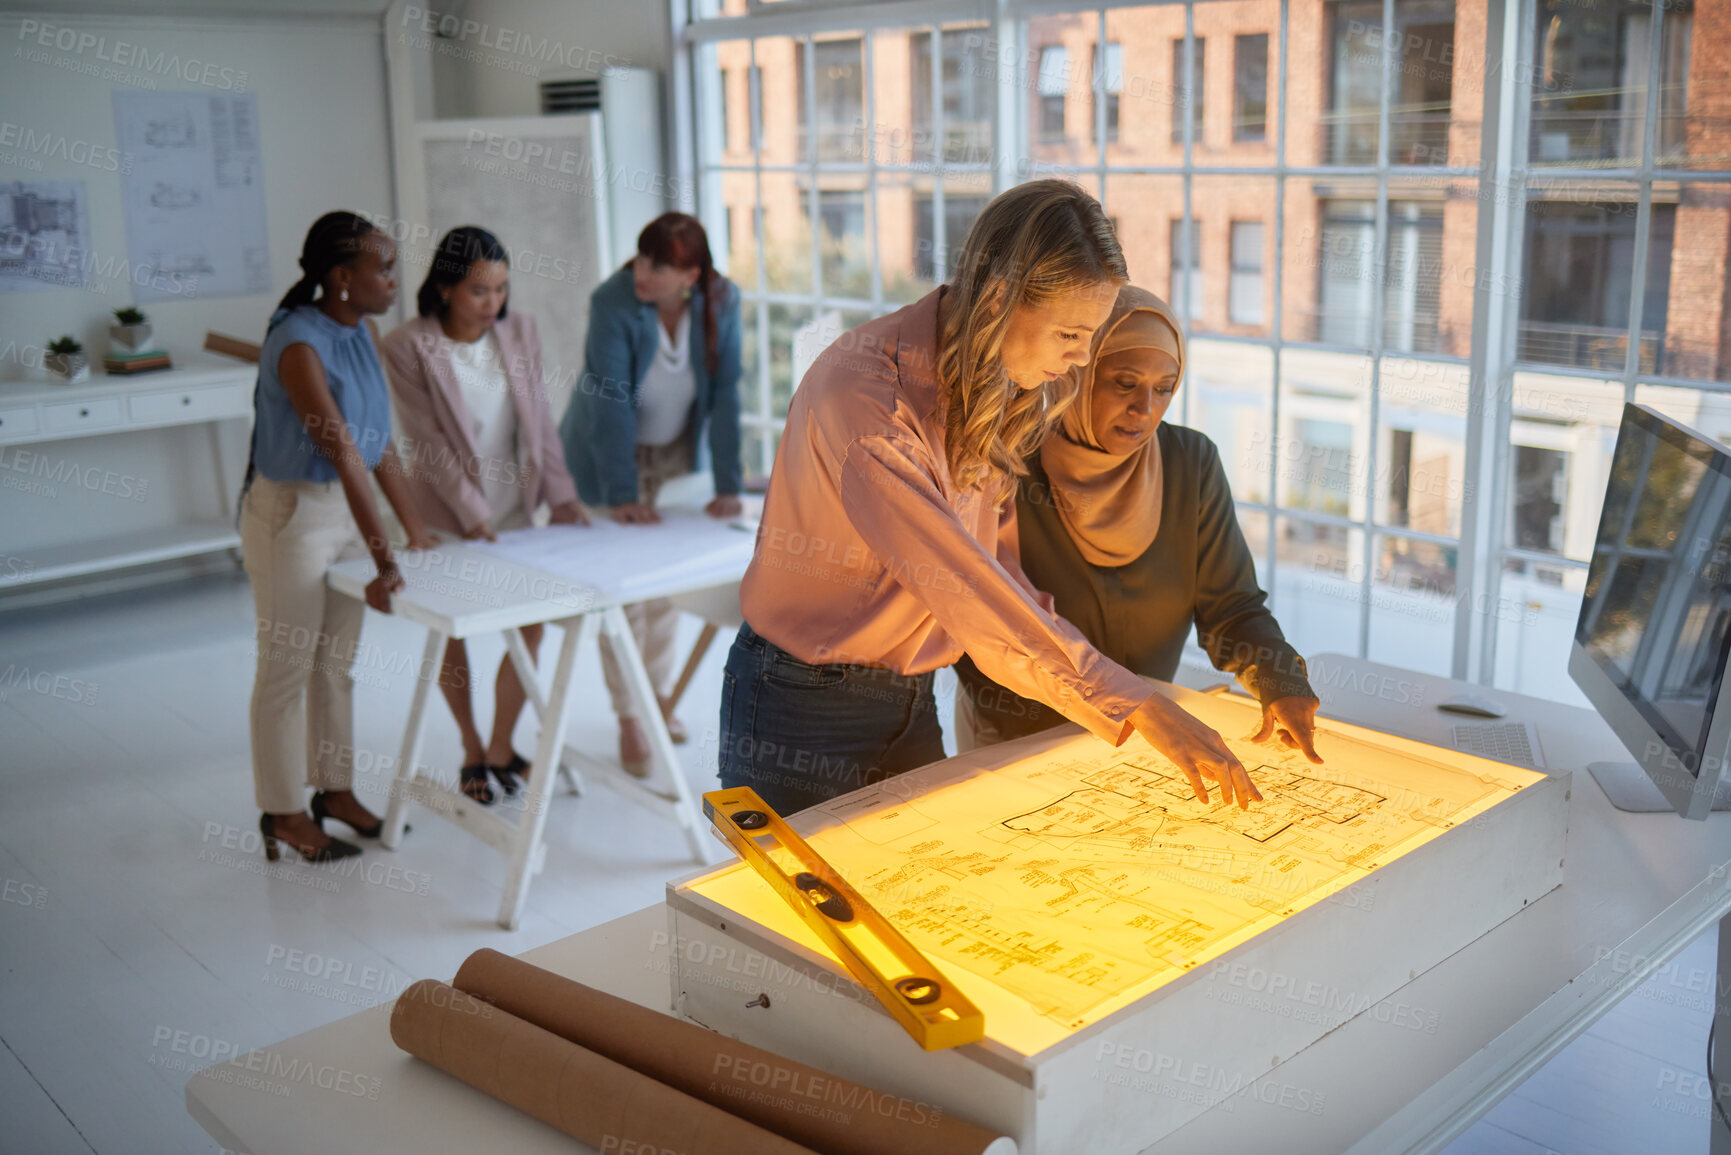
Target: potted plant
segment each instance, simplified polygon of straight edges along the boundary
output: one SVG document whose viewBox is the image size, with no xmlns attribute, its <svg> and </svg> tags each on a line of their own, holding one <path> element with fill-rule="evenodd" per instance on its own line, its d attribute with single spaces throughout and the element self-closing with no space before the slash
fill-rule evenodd
<svg viewBox="0 0 1731 1155">
<path fill-rule="evenodd" d="M 146 351 L 152 331 L 145 313 L 131 306 L 113 311 L 117 322 L 109 330 L 111 342 L 121 350 L 130 354 Z"/>
<path fill-rule="evenodd" d="M 82 344 L 68 334 L 50 342 L 43 361 L 50 372 L 69 384 L 88 380 L 90 375 L 88 358 L 84 352 Z"/>
</svg>

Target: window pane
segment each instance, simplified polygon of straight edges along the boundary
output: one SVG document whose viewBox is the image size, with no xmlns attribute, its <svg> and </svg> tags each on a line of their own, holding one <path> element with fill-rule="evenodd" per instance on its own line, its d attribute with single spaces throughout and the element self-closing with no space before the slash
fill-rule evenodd
<svg viewBox="0 0 1731 1155">
<path fill-rule="evenodd" d="M 1372 660 L 1447 677 L 1451 672 L 1457 592 L 1458 548 L 1379 535 L 1375 543 L 1369 596 L 1371 606 L 1367 656 Z"/>
<path fill-rule="evenodd" d="M 1192 211 L 1202 219 L 1197 222 L 1193 292 L 1188 313 L 1196 330 L 1222 331 L 1244 336 L 1272 335 L 1261 319 L 1265 286 L 1262 274 L 1262 235 L 1256 230 L 1260 222 L 1273 219 L 1275 208 L 1275 185 L 1272 177 L 1203 175 L 1192 178 Z M 1233 248 L 1249 243 L 1253 247 L 1247 257 Z M 1178 252 L 1176 231 L 1173 232 L 1174 253 Z"/>
<path fill-rule="evenodd" d="M 790 37 L 764 37 L 754 41 L 758 97 L 757 113 L 759 129 L 757 138 L 758 158 L 765 165 L 806 164 L 805 140 L 804 45 Z"/>
<path fill-rule="evenodd" d="M 1231 278 L 1228 296 L 1228 321 L 1236 325 L 1262 326 L 1265 318 L 1264 299 L 1267 286 L 1264 276 L 1264 224 L 1260 221 L 1234 221 L 1231 226 L 1230 243 Z"/>
<path fill-rule="evenodd" d="M 1266 137 L 1268 98 L 1268 34 L 1261 33 L 1252 35 L 1241 35 L 1234 38 L 1234 104 L 1232 140 L 1237 141 L 1263 141 Z"/>
<path fill-rule="evenodd" d="M 1667 270 L 1670 284 L 1650 287 L 1644 298 L 1643 342 L 1657 341 L 1659 362 L 1665 375 L 1715 381 L 1731 381 L 1731 253 L 1731 184 L 1692 183 L 1680 185 L 1655 185 L 1648 276 Z M 1682 246 L 1672 243 L 1678 238 L 1688 238 Z"/>
<path fill-rule="evenodd" d="M 1201 262 L 1203 222 L 1193 219 L 1186 223 L 1180 216 L 1170 220 L 1169 239 L 1167 248 L 1169 273 L 1166 288 L 1166 297 L 1174 312 L 1194 324 L 1203 316 L 1206 305 L 1206 293 Z"/>
<path fill-rule="evenodd" d="M 1108 215 L 1115 219 L 1118 238 L 1134 283 L 1169 300 L 1171 287 L 1172 221 L 1183 215 L 1183 184 L 1179 177 L 1116 173 L 1108 172 L 1103 205 Z"/>
<path fill-rule="evenodd" d="M 813 318 L 812 309 L 804 306 L 788 306 L 771 304 L 767 306 L 769 334 L 771 416 L 779 422 L 785 419 L 789 402 L 794 388 L 797 384 L 793 374 L 793 350 L 795 334 L 801 327 L 810 323 Z"/>
<path fill-rule="evenodd" d="M 878 175 L 877 202 L 877 230 L 875 236 L 882 273 L 884 302 L 891 307 L 916 300 L 936 286 L 932 278 L 932 251 L 930 206 L 933 201 L 933 178 L 928 175 L 899 172 L 883 172 Z M 922 245 L 920 204 L 926 205 L 925 234 Z"/>
<path fill-rule="evenodd" d="M 1649 5 L 1614 1 L 1590 6 L 1546 0 L 1538 5 L 1534 79 L 1529 136 L 1530 159 L 1540 164 L 1568 164 L 1589 161 L 1612 167 L 1636 167 L 1641 164 L 1647 104 L 1654 94 L 1652 63 L 1652 9 Z M 1664 5 L 1659 55 L 1656 159 L 1662 164 L 1677 162 L 1683 154 L 1691 71 L 1703 71 L 1710 87 L 1725 90 L 1723 67 L 1690 68 L 1691 57 L 1708 45 L 1692 45 L 1692 4 Z M 1710 106 L 1706 92 L 1697 87 L 1694 93 Z"/>
<path fill-rule="evenodd" d="M 1287 639 L 1306 657 L 1326 652 L 1356 655 L 1359 651 L 1360 611 L 1365 581 L 1362 531 L 1281 516 L 1277 521 L 1276 552 L 1273 605 Z"/>
<path fill-rule="evenodd" d="M 870 235 L 866 195 L 863 176 L 821 177 L 826 183 L 833 182 L 842 187 L 822 187 L 819 191 L 819 228 L 816 235 L 820 248 L 820 260 L 824 296 L 832 298 L 869 299 L 871 294 L 870 275 L 870 255 L 866 248 Z"/>
<path fill-rule="evenodd" d="M 1454 3 L 1450 0 L 1396 0 L 1393 35 L 1385 38 L 1381 0 L 1331 0 L 1325 6 L 1327 61 L 1325 110 L 1320 122 L 1324 138 L 1324 163 L 1350 165 L 1372 164 L 1377 160 L 1379 100 L 1383 88 L 1385 39 L 1393 56 L 1394 81 L 1389 93 L 1389 162 L 1404 165 L 1440 165 L 1448 163 L 1457 53 Z M 1472 78 L 1463 77 L 1476 92 L 1462 91 L 1463 105 L 1474 109 L 1482 98 L 1482 70 L 1474 68 Z M 1477 153 L 1475 139 L 1466 151 Z"/>
<path fill-rule="evenodd" d="M 1282 353 L 1280 423 L 1270 450 L 1275 454 L 1276 498 L 1282 508 L 1364 520 L 1366 513 L 1366 469 L 1368 458 L 1370 360 L 1364 356 L 1290 347 Z"/>
<path fill-rule="evenodd" d="M 1265 347 L 1198 337 L 1189 341 L 1185 380 L 1169 418 L 1205 432 L 1216 444 L 1235 497 L 1241 501 L 1267 503 L 1270 498 L 1269 468 L 1273 379 L 1273 354 Z M 1265 540 L 1252 541 L 1253 552 L 1264 554 Z"/>
<path fill-rule="evenodd" d="M 755 216 L 757 200 L 755 176 L 749 172 L 728 171 L 720 174 L 720 185 L 724 206 L 725 237 L 711 238 L 712 250 L 721 249 L 717 256 L 725 256 L 727 276 L 743 289 L 755 289 L 759 283 L 757 261 Z"/>
<path fill-rule="evenodd" d="M 1509 489 L 1505 495 L 1505 542 L 1510 547 L 1587 561 L 1594 539 L 1608 466 L 1621 419 L 1624 392 L 1621 384 L 1594 379 L 1517 371 L 1511 398 Z"/>
<path fill-rule="evenodd" d="M 1622 372 L 1628 348 L 1629 310 L 1636 242 L 1637 190 L 1633 185 L 1552 181 L 1530 188 L 1526 216 L 1525 271 L 1518 351 L 1520 360 Z M 1658 203 L 1653 204 L 1645 290 L 1645 322 L 1640 338 L 1638 368 L 1646 373 L 1657 370 L 1669 294 L 1671 250 L 1678 206 Z"/>
<path fill-rule="evenodd" d="M 983 181 L 954 179 L 946 183 L 943 214 L 945 239 L 941 248 L 936 243 L 936 209 L 934 196 L 916 194 L 913 202 L 914 216 L 914 278 L 918 281 L 934 283 L 949 280 L 954 274 L 958 258 L 974 219 L 990 199 L 982 187 Z"/>
<path fill-rule="evenodd" d="M 1383 357 L 1379 388 L 1379 419 L 1381 426 L 1373 489 L 1375 504 L 1371 513 L 1377 524 L 1450 537 L 1459 537 L 1463 502 L 1468 498 L 1465 471 L 1466 414 L 1469 408 L 1469 367 L 1400 356 Z"/>
<path fill-rule="evenodd" d="M 1469 353 L 1475 276 L 1477 210 L 1475 179 L 1468 177 L 1445 182 L 1396 181 L 1390 185 L 1385 250 L 1379 262 L 1376 250 L 1376 183 L 1369 178 L 1287 182 L 1288 267 L 1285 288 L 1289 339 L 1368 348 L 1377 339 L 1390 351 L 1465 356 Z M 1378 289 L 1382 298 L 1382 325 L 1375 324 Z"/>
<path fill-rule="evenodd" d="M 791 172 L 763 172 L 761 176 L 761 223 L 766 285 L 770 291 L 812 294 L 815 290 L 812 262 L 812 233 L 808 210 L 809 177 Z"/>
<path fill-rule="evenodd" d="M 983 25 L 942 30 L 940 42 L 943 128 L 942 157 L 947 162 L 989 165 L 992 155 L 992 111 L 995 94 L 994 60 L 986 53 L 987 27 Z M 874 48 L 881 53 L 891 37 L 904 37 L 908 46 L 913 148 L 918 161 L 930 160 L 937 145 L 932 96 L 931 32 L 879 34 Z M 879 63 L 879 84 L 885 80 L 884 64 Z"/>
<path fill-rule="evenodd" d="M 1290 255 L 1285 287 L 1290 321 L 1295 321 L 1288 339 L 1369 347 L 1373 331 L 1375 279 L 1375 182 L 1366 178 L 1327 182 L 1288 181 L 1288 230 L 1300 247 Z"/>
<path fill-rule="evenodd" d="M 802 78 L 797 89 L 797 154 L 800 161 L 810 157 L 814 142 L 818 161 L 862 162 L 864 158 L 864 86 L 863 41 L 858 35 L 815 40 L 810 47 L 811 90 L 815 92 L 815 112 L 807 107 L 807 84 Z M 803 39 L 794 45 L 798 76 L 805 77 L 807 46 Z"/>
</svg>

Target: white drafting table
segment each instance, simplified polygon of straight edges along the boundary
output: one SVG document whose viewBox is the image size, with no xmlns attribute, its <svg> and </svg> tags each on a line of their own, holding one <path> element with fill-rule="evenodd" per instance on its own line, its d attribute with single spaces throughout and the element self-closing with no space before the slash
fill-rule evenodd
<svg viewBox="0 0 1731 1155">
<path fill-rule="evenodd" d="M 400 842 L 409 800 L 433 809 L 507 855 L 508 869 L 497 922 L 506 929 L 517 928 L 531 877 L 540 870 L 546 849 L 542 837 L 555 777 L 580 794 L 581 782 L 566 766 L 564 741 L 573 668 L 579 648 L 598 633 L 608 636 L 651 744 L 650 775 L 641 786 L 672 809 L 696 863 L 710 862 L 720 850 L 703 832 L 701 812 L 682 774 L 655 694 L 623 610 L 625 604 L 666 596 L 722 612 L 730 603 L 737 621 L 737 586 L 750 559 L 751 531 L 727 527 L 690 508 L 671 506 L 662 510 L 664 522 L 647 526 L 550 527 L 524 531 L 517 553 L 541 564 L 525 564 L 482 542 L 443 542 L 433 550 L 397 554 L 406 589 L 393 597 L 393 612 L 428 629 L 420 670 L 434 674 L 417 678 L 385 819 L 382 843 L 393 850 Z M 512 824 L 451 786 L 422 774 L 419 762 L 429 699 L 447 640 L 499 631 L 541 725 L 519 821 Z M 544 695 L 520 628 L 542 622 L 562 625 L 563 639 L 549 689 Z M 660 558 L 654 573 L 610 575 L 593 561 L 624 535 L 646 544 L 645 555 Z M 681 564 L 665 560 L 697 532 L 737 534 L 743 550 L 720 558 Z M 360 600 L 377 570 L 370 557 L 333 565 L 327 577 L 333 589 Z M 587 535 L 596 539 L 594 550 L 558 549 Z M 543 541 L 556 548 L 536 550 Z"/>
<path fill-rule="evenodd" d="M 1298 1114 L 1258 1099 L 1251 1084 L 1151 1147 L 1148 1155 L 1216 1155 L 1223 1151 L 1276 1150 L 1294 1155 L 1423 1155 L 1440 1149 L 1703 930 L 1731 913 L 1731 813 L 1715 812 L 1703 823 L 1615 811 L 1584 773 L 1572 793 L 1565 884 L 1396 992 L 1390 1000 L 1438 1011 L 1439 1029 L 1416 1048 L 1411 1030 L 1363 1012 L 1278 1067 L 1272 1078 L 1325 1093 L 1328 1107 L 1322 1115 Z M 398 1051 L 388 1034 L 388 1007 L 376 1007 L 255 1052 L 259 1080 L 272 1082 L 269 1072 L 330 1067 L 381 1081 L 376 1100 L 297 1084 L 290 1095 L 200 1073 L 187 1084 L 188 1111 L 229 1150 L 256 1155 L 292 1155 L 319 1150 L 364 1150 L 382 1155 L 469 1155 L 479 1148 L 550 1153 L 587 1148 Z M 666 908 L 656 905 L 526 953 L 528 961 L 664 1011 L 669 1001 Z M 1322 655 L 1309 664 L 1326 713 L 1422 739 L 1445 737 L 1453 719 L 1433 704 L 1469 685 L 1356 659 Z M 1536 723 L 1552 770 L 1584 767 L 1616 742 L 1605 723 L 1589 711 L 1497 691 L 1516 717 Z M 1647 956 L 1639 968 L 1618 967 L 1619 951 Z M 1719 1033 L 1731 1032 L 1731 1009 L 1720 1003 Z"/>
</svg>

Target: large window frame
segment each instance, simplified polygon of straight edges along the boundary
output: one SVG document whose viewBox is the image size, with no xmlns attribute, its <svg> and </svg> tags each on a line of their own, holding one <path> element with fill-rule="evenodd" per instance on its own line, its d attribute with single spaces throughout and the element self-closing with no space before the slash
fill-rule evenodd
<svg viewBox="0 0 1731 1155">
<path fill-rule="evenodd" d="M 981 164 L 958 164 L 944 159 L 943 100 L 932 100 L 933 149 L 912 165 L 880 165 L 871 145 L 860 169 L 873 196 L 882 172 L 916 172 L 931 179 L 933 248 L 940 253 L 960 240 L 946 236 L 944 198 L 947 175 L 988 173 L 993 194 L 1036 175 L 1074 178 L 1104 200 L 1108 215 L 1124 211 L 1107 200 L 1108 177 L 1127 173 L 1177 178 L 1182 188 L 1182 219 L 1194 237 L 1196 178 L 1249 177 L 1272 180 L 1275 208 L 1263 276 L 1269 281 L 1269 333 L 1261 336 L 1212 331 L 1190 337 L 1266 348 L 1273 362 L 1269 428 L 1280 430 L 1284 359 L 1302 350 L 1362 354 L 1368 363 L 1368 478 L 1377 477 L 1384 363 L 1390 357 L 1413 357 L 1464 373 L 1468 383 L 1463 484 L 1481 497 L 1461 503 L 1458 537 L 1378 521 L 1374 499 L 1351 516 L 1280 505 L 1277 455 L 1270 454 L 1266 500 L 1238 502 L 1241 513 L 1262 515 L 1267 534 L 1251 543 L 1271 594 L 1282 522 L 1356 533 L 1359 551 L 1356 643 L 1339 647 L 1362 656 L 1369 652 L 1377 544 L 1385 540 L 1454 551 L 1457 582 L 1450 673 L 1486 684 L 1496 680 L 1504 571 L 1525 564 L 1581 571 L 1586 561 L 1517 546 L 1507 536 L 1516 391 L 1549 378 L 1596 379 L 1634 400 L 1638 384 L 1731 394 L 1731 382 L 1663 376 L 1639 362 L 1640 341 L 1631 340 L 1621 369 L 1530 363 L 1517 357 L 1527 203 L 1532 194 L 1573 181 L 1620 180 L 1637 188 L 1634 267 L 1628 333 L 1640 332 L 1656 181 L 1731 182 L 1731 171 L 1660 168 L 1655 160 L 1666 5 L 1652 5 L 1645 125 L 1639 167 L 1621 169 L 1545 164 L 1528 159 L 1535 35 L 1534 0 L 1487 5 L 1482 106 L 1456 105 L 1454 115 L 1479 119 L 1478 157 L 1436 156 L 1433 164 L 1400 163 L 1414 154 L 1391 156 L 1391 118 L 1399 120 L 1400 37 L 1381 37 L 1376 150 L 1369 163 L 1298 165 L 1288 161 L 1290 0 L 1278 0 L 1278 27 L 1270 30 L 1266 132 L 1275 157 L 1271 165 L 1218 164 L 1201 158 L 1199 117 L 1182 115 L 1196 82 L 1196 13 L 1217 0 L 1180 0 L 1185 20 L 1172 126 L 1183 157 L 1174 165 L 1118 163 L 1106 128 L 1105 67 L 1089 67 L 1094 95 L 1076 106 L 1093 114 L 1091 162 L 1030 166 L 1025 160 L 1040 128 L 1033 120 L 1040 92 L 1000 72 L 992 115 L 994 155 Z M 1415 177 L 1479 182 L 1470 345 L 1465 355 L 1404 353 L 1386 344 L 1386 274 L 1372 278 L 1369 341 L 1351 347 L 1301 339 L 1287 331 L 1288 255 L 1287 194 L 1292 182 L 1346 175 L 1375 187 L 1373 242 L 1380 270 L 1391 246 L 1390 198 Z M 923 29 L 937 46 L 958 25 L 975 25 L 1006 59 L 1028 59 L 1042 47 L 1028 41 L 1028 20 L 1057 12 L 1093 19 L 1092 45 L 1110 44 L 1107 12 L 1145 4 L 1109 2 L 1084 5 L 1038 0 L 753 4 L 748 15 L 692 20 L 688 0 L 672 0 L 676 43 L 675 119 L 678 167 L 692 177 L 696 210 L 715 229 L 723 222 L 718 159 L 704 141 L 713 138 L 715 114 L 706 54 L 717 42 L 792 35 L 806 38 L 848 29 L 865 36 L 865 139 L 874 139 L 873 32 L 882 29 Z M 758 211 L 756 287 L 745 294 L 747 310 L 780 304 L 886 313 L 878 246 L 872 243 L 870 300 L 826 297 L 814 245 L 812 291 L 782 294 L 764 289 L 761 207 Z M 763 435 L 750 470 L 767 474 L 780 421 L 770 404 L 768 328 L 758 323 L 757 380 L 741 387 L 758 395 L 743 421 Z M 816 217 L 819 160 L 812 154 L 802 164 Z M 1398 28 L 1395 0 L 1382 0 L 1382 28 Z M 932 53 L 932 93 L 943 92 L 942 62 Z M 752 72 L 752 137 L 758 139 L 758 97 Z M 1189 420 L 1192 398 L 1183 390 L 1176 420 Z M 761 153 L 754 149 L 752 168 L 761 189 Z"/>
</svg>

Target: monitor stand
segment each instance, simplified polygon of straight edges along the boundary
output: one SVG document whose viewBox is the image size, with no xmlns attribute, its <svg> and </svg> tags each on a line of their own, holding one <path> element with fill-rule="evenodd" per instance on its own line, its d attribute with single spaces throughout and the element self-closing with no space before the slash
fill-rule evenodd
<svg viewBox="0 0 1731 1155">
<path fill-rule="evenodd" d="M 1622 811 L 1636 813 L 1675 812 L 1675 808 L 1653 782 L 1643 767 L 1634 762 L 1593 762 L 1586 767 L 1613 806 Z M 1711 809 L 1715 811 L 1731 810 L 1731 795 L 1725 793 L 1722 780 L 1720 793 L 1716 796 Z"/>
</svg>

